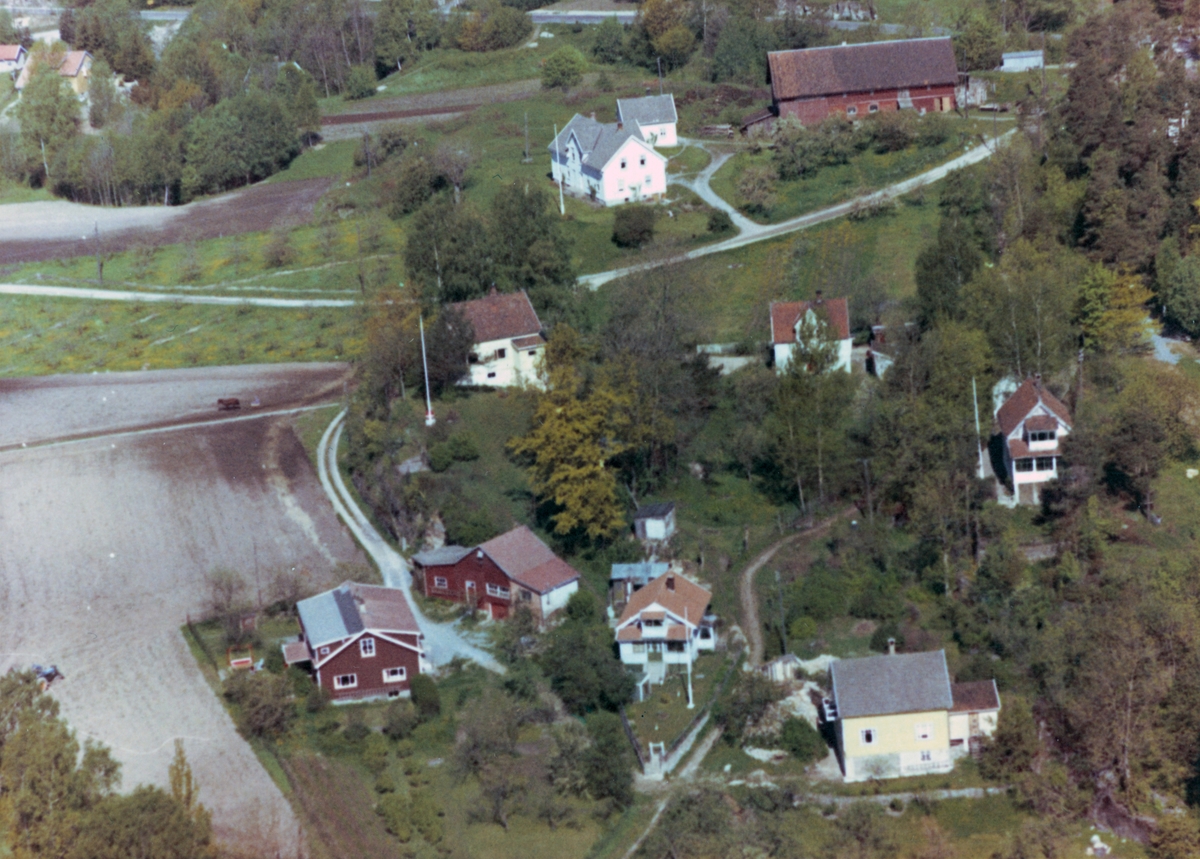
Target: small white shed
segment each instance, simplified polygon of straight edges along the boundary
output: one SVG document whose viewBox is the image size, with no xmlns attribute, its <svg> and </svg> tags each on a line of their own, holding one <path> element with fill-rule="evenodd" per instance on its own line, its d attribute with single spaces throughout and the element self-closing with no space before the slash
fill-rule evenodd
<svg viewBox="0 0 1200 859">
<path fill-rule="evenodd" d="M 1030 51 L 1012 52 L 1002 54 L 1002 64 L 998 71 L 1007 72 L 1018 72 L 1044 68 L 1044 55 L 1042 50 L 1032 50 Z"/>
<path fill-rule="evenodd" d="M 674 502 L 663 502 L 642 507 L 637 510 L 634 517 L 635 533 L 640 540 L 661 541 L 669 540 L 674 534 L 676 529 L 675 506 Z"/>
</svg>

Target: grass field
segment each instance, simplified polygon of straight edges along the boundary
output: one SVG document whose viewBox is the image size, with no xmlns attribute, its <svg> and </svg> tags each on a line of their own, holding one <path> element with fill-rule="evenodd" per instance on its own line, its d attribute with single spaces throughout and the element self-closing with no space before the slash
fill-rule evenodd
<svg viewBox="0 0 1200 859">
<path fill-rule="evenodd" d="M 687 678 L 684 670 L 672 668 L 665 684 L 653 687 L 646 701 L 626 705 L 626 715 L 642 747 L 644 753 L 648 752 L 650 743 L 664 743 L 668 749 L 683 735 L 702 708 L 709 703 L 729 665 L 724 654 L 706 653 L 698 657 L 693 667 L 692 684 L 695 708 L 687 708 Z"/>
</svg>

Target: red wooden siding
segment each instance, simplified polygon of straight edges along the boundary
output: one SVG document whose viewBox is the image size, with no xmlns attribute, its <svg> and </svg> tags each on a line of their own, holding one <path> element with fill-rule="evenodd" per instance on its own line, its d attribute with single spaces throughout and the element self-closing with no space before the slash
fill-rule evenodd
<svg viewBox="0 0 1200 859">
<path fill-rule="evenodd" d="M 834 114 L 846 115 L 849 107 L 857 107 L 857 113 L 854 119 L 862 119 L 871 115 L 870 107 L 877 104 L 879 113 L 893 112 L 899 109 L 898 103 L 900 89 L 889 89 L 804 99 L 785 99 L 776 102 L 779 118 L 794 117 L 805 125 L 818 123 Z M 908 89 L 914 111 L 923 109 L 928 113 L 954 110 L 954 86 L 942 86 L 912 87 Z"/>
<path fill-rule="evenodd" d="M 515 586 L 498 566 L 485 554 L 473 551 L 455 564 L 423 567 L 416 567 L 418 585 L 426 596 L 440 598 L 462 603 L 467 601 L 467 582 L 474 582 L 474 589 L 478 607 L 498 619 L 506 617 L 513 598 Z M 488 594 L 488 585 L 503 592 L 509 592 L 509 597 Z M 439 587 L 436 580 L 440 577 L 446 580 L 445 587 Z"/>
<path fill-rule="evenodd" d="M 369 632 L 363 632 L 339 653 L 321 666 L 319 670 L 319 682 L 337 701 L 377 696 L 393 692 L 408 692 L 409 682 L 419 671 L 419 657 L 417 652 L 401 646 Z M 335 689 L 335 676 L 353 674 L 357 676 L 357 686 L 351 689 Z M 384 669 L 405 667 L 405 681 L 388 683 L 383 678 Z M 375 655 L 370 658 L 361 656 L 360 640 L 364 638 L 372 638 L 375 643 Z M 391 635 L 390 637 L 416 646 L 416 635 Z"/>
</svg>

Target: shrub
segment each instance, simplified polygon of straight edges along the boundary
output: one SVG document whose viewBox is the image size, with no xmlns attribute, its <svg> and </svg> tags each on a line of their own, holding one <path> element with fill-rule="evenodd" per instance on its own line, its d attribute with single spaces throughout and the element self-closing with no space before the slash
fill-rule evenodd
<svg viewBox="0 0 1200 859">
<path fill-rule="evenodd" d="M 943 113 L 931 113 L 923 117 L 918 124 L 917 131 L 917 144 L 921 147 L 932 147 L 940 145 L 950 138 L 953 132 L 953 121 Z"/>
<path fill-rule="evenodd" d="M 440 842 L 443 834 L 439 811 L 433 801 L 428 794 L 420 790 L 413 790 L 410 794 L 410 800 L 409 813 L 412 824 L 430 844 L 436 844 Z"/>
<path fill-rule="evenodd" d="M 817 730 L 804 718 L 788 718 L 783 723 L 780 735 L 781 745 L 794 757 L 803 764 L 811 763 L 821 759 L 827 754 L 827 745 Z"/>
<path fill-rule="evenodd" d="M 411 700 L 419 716 L 421 721 L 427 721 L 440 714 L 440 696 L 435 682 L 427 675 L 419 674 L 410 681 Z"/>
<path fill-rule="evenodd" d="M 364 714 L 357 708 L 350 711 L 347 718 L 347 725 L 343 732 L 346 739 L 356 743 L 366 739 L 370 733 L 370 729 L 365 723 Z"/>
<path fill-rule="evenodd" d="M 385 771 L 378 774 L 374 784 L 374 789 L 376 793 L 383 794 L 388 794 L 395 793 L 397 786 L 395 780 L 390 774 Z"/>
<path fill-rule="evenodd" d="M 722 210 L 713 210 L 709 215 L 707 223 L 707 231 L 714 234 L 720 234 L 728 232 L 732 230 L 734 226 L 731 216 L 726 212 Z"/>
<path fill-rule="evenodd" d="M 369 733 L 362 754 L 363 762 L 368 771 L 378 777 L 387 768 L 390 749 L 387 741 L 381 734 Z"/>
<path fill-rule="evenodd" d="M 641 205 L 627 205 L 619 208 L 615 214 L 612 240 L 620 247 L 640 247 L 653 239 L 655 214 L 649 206 Z"/>
<path fill-rule="evenodd" d="M 281 675 L 274 675 L 264 672 L 253 673 L 236 672 L 226 682 L 225 695 L 239 707 L 237 722 L 239 729 L 244 735 L 258 737 L 275 736 L 286 731 L 295 715 L 288 677 Z"/>
<path fill-rule="evenodd" d="M 566 89 L 579 83 L 587 66 L 586 60 L 578 49 L 569 45 L 558 49 L 548 56 L 544 63 L 541 76 L 542 86 L 547 89 L 551 89 L 559 87 Z"/>
<path fill-rule="evenodd" d="M 417 712 L 411 704 L 397 700 L 390 704 L 385 714 L 385 721 L 382 731 L 385 736 L 392 740 L 399 741 L 407 739 L 420 721 Z"/>
<path fill-rule="evenodd" d="M 409 804 L 406 797 L 393 792 L 386 795 L 381 799 L 376 809 L 377 813 L 383 818 L 385 827 L 389 833 L 395 836 L 403 843 L 407 843 L 412 838 L 413 828 L 410 821 Z"/>
<path fill-rule="evenodd" d="M 881 154 L 903 150 L 913 143 L 917 136 L 917 115 L 910 110 L 875 114 L 871 129 L 876 151 Z"/>
<path fill-rule="evenodd" d="M 376 92 L 376 78 L 374 68 L 367 65 L 360 65 L 352 68 L 347 77 L 343 94 L 347 100 L 354 100 L 367 98 Z"/>
<path fill-rule="evenodd" d="M 271 233 L 263 249 L 264 264 L 271 268 L 280 268 L 291 263 L 295 257 L 295 250 L 292 246 L 290 232 L 285 229 L 274 229 Z"/>
<path fill-rule="evenodd" d="M 331 701 L 331 694 L 324 687 L 314 684 L 312 688 L 305 697 L 305 708 L 308 713 L 317 713 L 323 710 Z"/>
<path fill-rule="evenodd" d="M 806 616 L 801 616 L 790 623 L 788 630 L 788 634 L 789 638 L 796 642 L 807 642 L 815 638 L 818 632 L 818 627 L 817 622 L 810 617 Z"/>
<path fill-rule="evenodd" d="M 594 40 L 592 48 L 592 55 L 598 62 L 606 64 L 615 64 L 622 60 L 624 52 L 624 26 L 614 17 L 606 17 L 594 30 Z"/>
</svg>

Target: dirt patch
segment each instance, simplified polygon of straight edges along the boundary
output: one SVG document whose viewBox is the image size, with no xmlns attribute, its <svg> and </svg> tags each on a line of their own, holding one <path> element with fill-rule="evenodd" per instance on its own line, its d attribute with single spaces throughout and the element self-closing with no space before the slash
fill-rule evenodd
<svg viewBox="0 0 1200 859">
<path fill-rule="evenodd" d="M 355 105 L 348 103 L 346 111 L 339 111 L 322 117 L 322 125 L 334 123 L 341 116 L 365 116 L 376 113 L 419 115 L 423 113 L 435 113 L 451 108 L 462 110 L 472 109 L 481 105 L 520 100 L 536 95 L 542 89 L 540 79 L 531 79 L 507 83 L 428 93 L 373 98 L 368 102 L 358 105 L 359 110 L 355 111 Z"/>
<path fill-rule="evenodd" d="M 859 637 L 869 636 L 873 634 L 878 627 L 877 623 L 871 620 L 861 620 L 852 627 L 852 635 Z"/>
<path fill-rule="evenodd" d="M 325 848 L 330 857 L 376 857 L 380 859 L 398 859 L 401 855 L 397 841 L 386 832 L 379 817 L 372 810 L 377 800 L 364 785 L 362 777 L 347 764 L 327 758 L 313 755 L 298 755 L 281 761 L 299 807 L 308 824 L 311 837 Z"/>
</svg>

